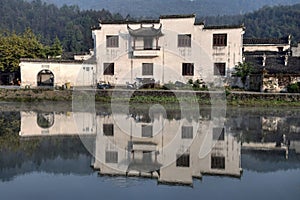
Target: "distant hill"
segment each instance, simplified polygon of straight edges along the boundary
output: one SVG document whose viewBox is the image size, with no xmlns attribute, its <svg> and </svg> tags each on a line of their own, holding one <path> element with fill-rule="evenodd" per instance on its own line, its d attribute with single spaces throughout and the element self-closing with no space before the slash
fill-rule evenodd
<svg viewBox="0 0 300 200">
<path fill-rule="evenodd" d="M 254 12 L 243 15 L 227 16 L 203 17 L 197 20 L 203 21 L 207 24 L 212 25 L 237 24 L 244 24 L 246 28 L 245 37 L 252 37 L 275 38 L 287 36 L 289 33 L 293 36 L 292 40 L 294 44 L 300 41 L 300 4 L 296 4 L 291 6 L 282 6 L 264 7 Z"/>
<path fill-rule="evenodd" d="M 61 6 L 65 4 L 68 5 L 78 5 L 82 9 L 94 9 L 99 10 L 103 8 L 111 12 L 115 13 L 119 13 L 125 16 L 128 14 L 135 17 L 157 17 L 163 14 L 187 14 L 194 13 L 198 16 L 206 16 L 229 15 L 243 14 L 254 11 L 267 5 L 269 6 L 278 5 L 290 5 L 300 3 L 300 0 L 42 0 L 48 3 L 53 3 L 56 5 Z"/>
<path fill-rule="evenodd" d="M 63 6 L 59 8 L 57 6 L 43 3 L 39 0 L 30 3 L 23 0 L 0 0 L 0 34 L 6 31 L 13 31 L 17 33 L 21 33 L 27 28 L 32 29 L 34 33 L 40 36 L 41 40 L 44 44 L 51 44 L 57 35 L 63 45 L 65 52 L 79 53 L 88 51 L 93 45 L 91 34 L 91 26 L 98 26 L 98 19 L 105 20 L 120 20 L 125 18 L 117 14 L 112 13 L 106 10 L 81 10 L 76 6 Z M 300 4 L 289 6 L 282 6 L 264 7 L 254 12 L 227 16 L 217 16 L 203 17 L 197 16 L 199 21 L 205 21 L 205 25 L 213 25 L 240 24 L 244 23 L 246 27 L 245 37 L 280 37 L 292 34 L 294 44 L 300 41 Z M 137 0 L 129 0 L 132 1 L 139 1 Z M 171 0 L 167 0 L 163 2 L 166 2 Z M 212 2 L 218 0 L 211 0 Z M 61 0 L 62 2 L 67 0 Z M 92 3 L 94 0 L 90 0 Z M 97 0 L 100 2 L 103 0 Z M 234 2 L 235 0 L 229 1 Z M 244 2 L 244 0 L 239 1 Z"/>
</svg>

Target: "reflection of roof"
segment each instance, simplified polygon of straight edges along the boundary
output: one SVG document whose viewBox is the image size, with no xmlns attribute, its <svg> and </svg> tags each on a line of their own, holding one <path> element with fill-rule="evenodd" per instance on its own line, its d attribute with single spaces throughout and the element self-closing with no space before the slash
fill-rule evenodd
<svg viewBox="0 0 300 200">
<path fill-rule="evenodd" d="M 127 170 L 128 172 L 130 171 L 147 172 L 152 172 L 160 170 L 160 169 L 162 165 L 163 164 L 161 164 L 157 162 L 148 162 L 138 161 L 134 161 L 130 163 Z"/>
<path fill-rule="evenodd" d="M 163 35 L 161 31 L 162 25 L 157 29 L 154 28 L 154 25 L 150 27 L 143 27 L 143 26 L 139 28 L 134 30 L 129 27 L 129 24 L 127 27 L 130 34 L 131 35 L 137 37 L 152 37 L 161 36 Z"/>
<path fill-rule="evenodd" d="M 257 44 L 255 45 L 262 44 L 289 44 L 289 37 L 287 36 L 288 37 L 276 38 L 244 38 L 243 40 L 243 44 L 246 45 L 252 45 Z"/>
</svg>

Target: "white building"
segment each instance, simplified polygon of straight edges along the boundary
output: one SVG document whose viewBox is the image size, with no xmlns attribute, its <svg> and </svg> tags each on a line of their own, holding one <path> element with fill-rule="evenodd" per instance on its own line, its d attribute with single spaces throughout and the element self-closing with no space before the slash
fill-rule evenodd
<svg viewBox="0 0 300 200">
<path fill-rule="evenodd" d="M 64 85 L 68 83 L 72 86 L 92 86 L 96 84 L 95 78 L 95 64 L 89 61 L 79 60 L 65 60 L 47 59 L 43 60 L 31 59 L 21 59 L 20 67 L 21 77 L 21 87 L 53 86 L 60 86 Z"/>
<path fill-rule="evenodd" d="M 224 77 L 230 77 L 235 65 L 242 61 L 242 55 L 244 26 L 218 26 L 210 27 L 206 26 L 202 23 L 195 23 L 195 15 L 173 15 L 171 16 L 161 16 L 159 20 L 154 21 L 132 22 L 125 21 L 121 22 L 101 22 L 98 27 L 92 31 L 94 41 L 95 49 L 94 49 L 97 62 L 97 80 L 109 82 L 118 85 L 122 85 L 128 82 L 134 82 L 135 78 L 154 78 L 156 82 L 161 84 L 178 81 L 186 82 L 190 79 L 203 79 L 204 82 L 214 82 L 215 78 Z"/>
</svg>

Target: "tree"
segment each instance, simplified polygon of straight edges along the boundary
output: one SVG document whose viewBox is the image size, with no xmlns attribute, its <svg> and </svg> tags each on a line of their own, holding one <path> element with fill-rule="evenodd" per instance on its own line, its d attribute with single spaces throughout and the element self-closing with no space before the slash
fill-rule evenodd
<svg viewBox="0 0 300 200">
<path fill-rule="evenodd" d="M 46 58 L 46 50 L 48 47 L 39 42 L 38 38 L 34 34 L 29 28 L 23 34 L 19 34 L 6 32 L 0 35 L 0 71 L 4 71 L 8 72 L 19 71 L 19 63 L 21 58 Z"/>
<path fill-rule="evenodd" d="M 244 63 L 239 62 L 238 65 L 236 65 L 234 69 L 235 69 L 235 75 L 238 77 L 240 77 L 243 84 L 245 87 L 246 80 L 248 76 L 252 73 L 253 69 L 252 65 L 249 63 L 244 62 Z"/>
<path fill-rule="evenodd" d="M 54 57 L 61 56 L 63 51 L 63 50 L 60 40 L 59 41 L 58 37 L 56 37 L 53 44 L 52 45 L 48 50 L 47 55 L 49 57 Z"/>
</svg>

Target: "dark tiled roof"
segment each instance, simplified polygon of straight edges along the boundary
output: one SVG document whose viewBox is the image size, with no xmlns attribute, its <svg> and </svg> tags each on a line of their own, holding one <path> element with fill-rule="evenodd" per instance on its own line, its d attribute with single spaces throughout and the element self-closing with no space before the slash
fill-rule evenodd
<svg viewBox="0 0 300 200">
<path fill-rule="evenodd" d="M 132 30 L 134 29 L 132 29 L 128 26 L 127 25 L 128 30 L 130 34 L 130 35 L 134 36 L 145 37 L 151 37 L 160 36 L 162 35 L 161 28 L 162 28 L 161 26 L 157 29 L 156 30 L 153 26 L 151 27 L 142 27 L 138 29 Z"/>
<path fill-rule="evenodd" d="M 39 63 L 37 62 L 50 63 L 74 63 L 79 64 L 86 63 L 86 61 L 80 60 L 71 60 L 55 59 L 35 59 L 27 58 L 23 58 L 19 60 L 22 62 L 34 62 Z"/>
<path fill-rule="evenodd" d="M 243 28 L 244 29 L 245 28 L 244 25 L 217 25 L 215 26 L 207 26 L 203 28 L 206 29 L 230 29 Z"/>
<path fill-rule="evenodd" d="M 243 41 L 244 45 L 265 44 L 289 44 L 289 36 L 285 37 L 279 38 L 244 38 Z"/>
<path fill-rule="evenodd" d="M 169 19 L 184 18 L 194 18 L 197 16 L 194 14 L 188 14 L 186 15 L 162 15 L 161 14 L 160 19 Z"/>
<path fill-rule="evenodd" d="M 161 22 L 158 20 L 119 20 L 117 21 L 102 21 L 99 23 L 104 24 L 153 24 Z"/>
<path fill-rule="evenodd" d="M 245 62 L 250 63 L 253 67 L 253 74 L 261 74 L 264 69 L 267 70 L 268 75 L 269 74 L 300 74 L 300 57 L 293 57 L 289 56 L 287 66 L 285 66 L 285 56 L 280 55 L 274 56 L 267 55 L 266 58 L 265 66 L 261 65 L 263 64 L 263 56 L 259 55 L 245 55 Z"/>
</svg>

